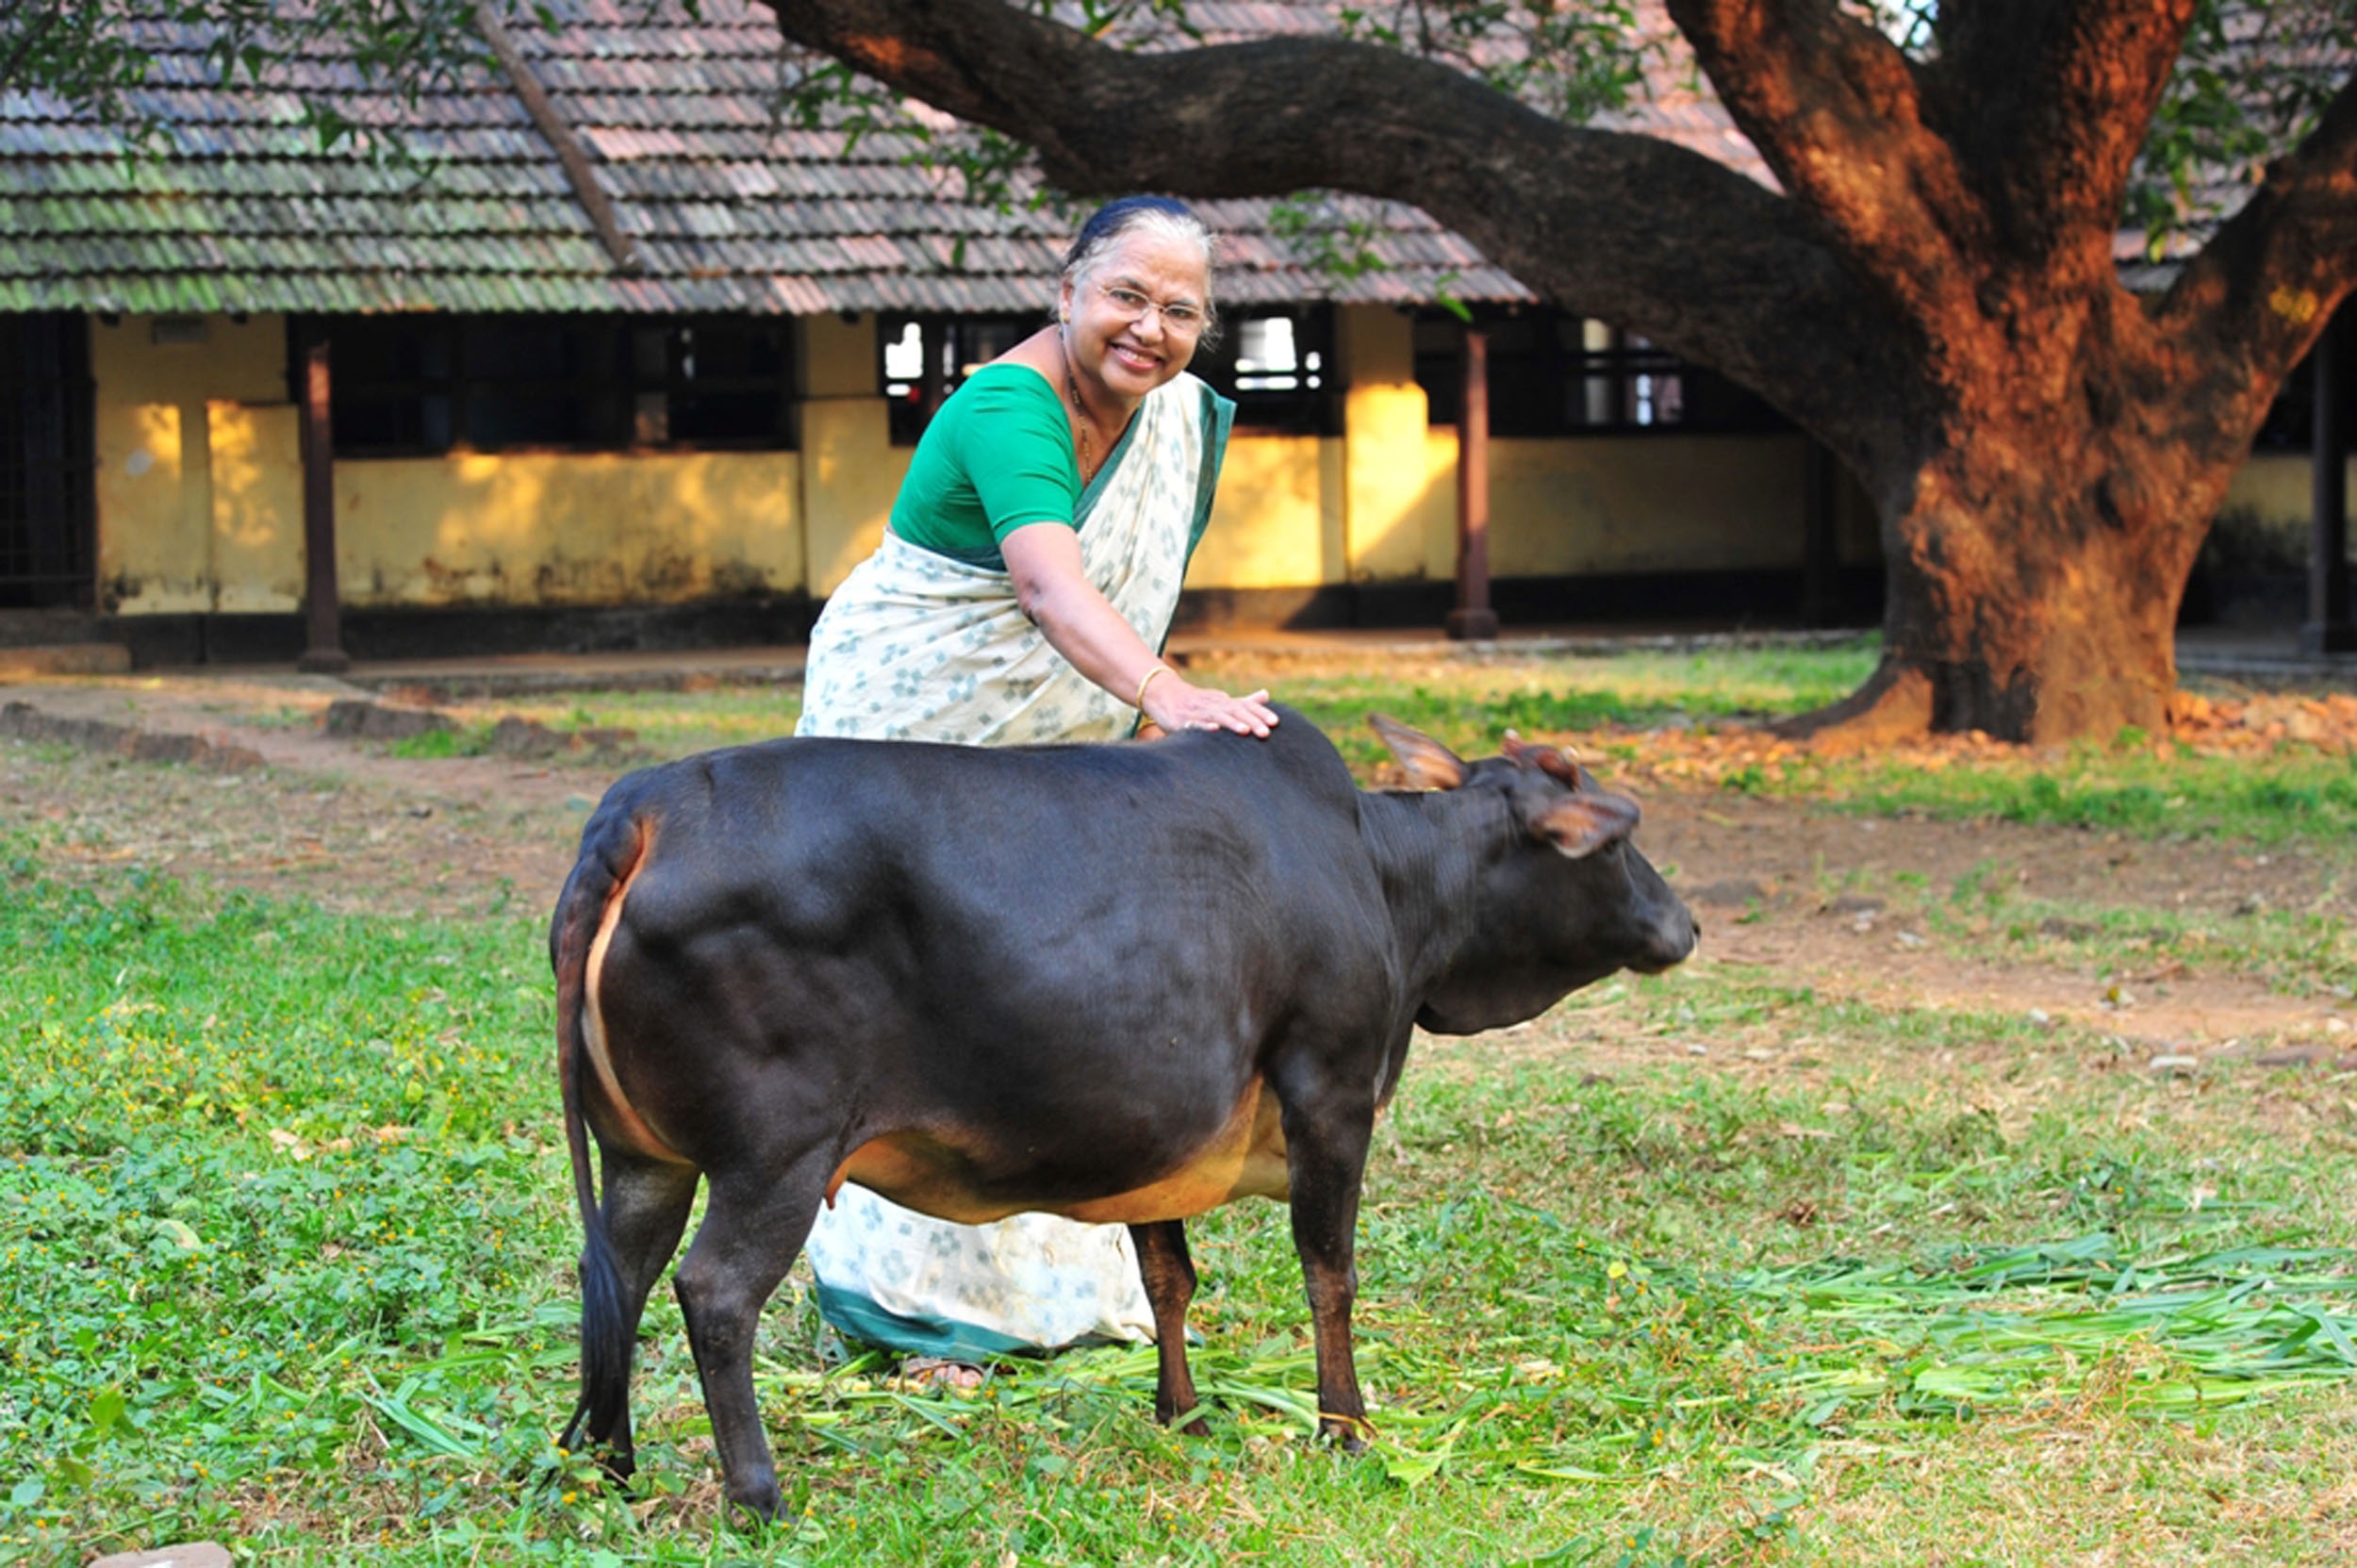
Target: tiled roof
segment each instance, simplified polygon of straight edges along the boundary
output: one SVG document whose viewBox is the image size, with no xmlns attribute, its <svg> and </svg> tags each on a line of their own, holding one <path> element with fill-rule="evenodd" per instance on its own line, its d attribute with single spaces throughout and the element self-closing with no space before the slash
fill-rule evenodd
<svg viewBox="0 0 2357 1568">
<path fill-rule="evenodd" d="M 496 68 L 411 106 L 371 87 L 351 57 L 314 47 L 279 60 L 263 87 L 206 85 L 202 32 L 137 17 L 128 26 L 159 61 L 153 83 L 129 104 L 166 125 L 157 152 L 126 157 L 122 135 L 41 93 L 0 93 L 0 310 L 215 311 L 559 310 L 813 312 L 840 309 L 1031 311 L 1047 297 L 1071 221 L 1052 211 L 1004 213 L 959 201 L 908 136 L 780 128 L 772 120 L 781 46 L 771 12 L 746 0 L 701 0 L 700 19 L 626 0 L 555 0 L 556 30 L 516 25 L 514 41 L 579 143 L 642 265 L 619 271 L 513 84 Z M 1526 300 L 1519 283 L 1411 206 L 1336 196 L 1335 214 L 1366 226 L 1382 267 L 1343 282 L 1314 269 L 1272 230 L 1270 201 L 1203 202 L 1198 208 L 1224 239 L 1220 291 L 1230 303 Z M 1758 175 L 1757 159 L 1708 97 L 1669 87 L 1631 119 Z M 1315 31 L 1330 25 L 1330 5 L 1197 1 L 1190 15 L 1213 39 Z M 399 134 L 434 173 L 321 147 L 301 120 L 302 96 L 321 96 L 354 123 Z"/>
<path fill-rule="evenodd" d="M 2229 84 L 2240 107 L 2240 129 L 2257 131 L 2261 148 L 2289 148 L 2308 130 L 2308 115 L 2348 80 L 2354 63 L 2348 41 L 2353 20 L 2346 14 L 2336 19 L 2327 9 L 2267 6 L 2230 0 L 2221 8 L 2217 41 L 2179 64 L 2181 83 L 2194 68 Z M 2116 234 L 2113 253 L 2121 281 L 2134 291 L 2153 292 L 2167 287 L 2228 218 L 2243 206 L 2267 177 L 2266 162 L 2272 152 L 2253 149 L 2233 158 L 2221 153 L 2180 172 L 2155 168 L 2148 154 L 2138 161 L 2137 182 L 2167 204 L 2171 221 L 2155 235 L 2139 226 L 2124 226 Z"/>
</svg>

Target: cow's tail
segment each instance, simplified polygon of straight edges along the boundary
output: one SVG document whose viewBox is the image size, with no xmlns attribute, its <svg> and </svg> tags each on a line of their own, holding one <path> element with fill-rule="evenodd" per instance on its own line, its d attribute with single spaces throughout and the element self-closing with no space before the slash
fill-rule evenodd
<svg viewBox="0 0 2357 1568">
<path fill-rule="evenodd" d="M 558 901 L 549 936 L 557 994 L 557 1054 L 566 1138 L 585 1243 L 580 1263 L 583 1313 L 580 1331 L 581 1395 L 557 1444 L 568 1450 L 576 1447 L 585 1430 L 596 1441 L 613 1433 L 626 1413 L 634 1334 L 626 1319 L 621 1271 L 598 1203 L 584 1105 L 591 1046 L 585 1032 L 590 957 L 602 926 L 644 855 L 648 835 L 645 825 L 610 802 L 585 828 L 581 854 Z"/>
</svg>

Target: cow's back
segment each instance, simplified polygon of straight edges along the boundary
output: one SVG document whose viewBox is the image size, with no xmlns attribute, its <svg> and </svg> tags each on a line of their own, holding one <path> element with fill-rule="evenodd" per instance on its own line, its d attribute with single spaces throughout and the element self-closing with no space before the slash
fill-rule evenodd
<svg viewBox="0 0 2357 1568">
<path fill-rule="evenodd" d="M 717 751 L 634 774 L 616 784 L 598 814 L 652 824 L 653 855 L 632 893 L 633 919 L 656 927 L 674 916 L 707 925 L 715 906 L 781 924 L 797 937 L 831 941 L 855 919 L 918 915 L 935 924 L 979 903 L 984 922 L 1045 942 L 1063 920 L 1114 917 L 1132 902 L 1173 914 L 1191 905 L 1243 922 L 1267 912 L 1334 914 L 1332 903 L 1380 896 L 1357 834 L 1357 791 L 1338 753 L 1315 727 L 1297 718 L 1264 742 L 1226 734 L 1179 735 L 1151 744 L 992 749 L 804 737 Z"/>
</svg>

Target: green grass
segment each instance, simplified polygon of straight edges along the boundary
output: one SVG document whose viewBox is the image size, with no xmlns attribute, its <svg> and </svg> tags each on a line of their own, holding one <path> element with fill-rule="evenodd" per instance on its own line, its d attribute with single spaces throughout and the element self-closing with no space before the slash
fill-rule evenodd
<svg viewBox="0 0 2357 1568">
<path fill-rule="evenodd" d="M 431 730 L 394 739 L 385 744 L 386 754 L 406 760 L 436 760 L 462 756 L 481 755 L 487 751 L 492 727 L 487 724 L 470 724 L 466 726 Z"/>
<path fill-rule="evenodd" d="M 1974 897 L 1968 887 L 1946 906 L 1932 905 L 1928 926 L 1955 937 L 1964 950 L 2004 960 L 2083 965 L 2107 982 L 2150 974 L 2162 982 L 2176 972 L 2244 974 L 2291 995 L 2334 994 L 2347 999 L 2357 986 L 2357 933 L 2345 918 L 2331 914 L 2255 908 L 2245 914 L 2104 906 L 2010 897 L 1994 900 Z"/>
<path fill-rule="evenodd" d="M 1830 705 L 1863 683 L 1880 654 L 1876 637 L 1826 648 L 1732 648 L 1688 653 L 1637 652 L 1601 656 L 1368 659 L 1340 669 L 1315 663 L 1273 671 L 1240 654 L 1204 661 L 1204 678 L 1269 686 L 1324 728 L 1362 773 L 1386 755 L 1365 718 L 1383 711 L 1472 755 L 1488 754 L 1508 728 L 1528 735 L 1583 733 L 1607 775 L 1619 765 L 1643 770 L 1662 748 L 1644 732 L 1694 728 L 1740 741 L 1762 720 Z M 1817 801 L 1857 814 L 1914 813 L 1949 819 L 1985 819 L 2121 832 L 2139 838 L 2314 846 L 2344 858 L 2357 840 L 2357 757 L 2288 742 L 2265 752 L 2218 755 L 2128 734 L 2116 743 L 1957 761 L 1932 767 L 1914 758 L 1791 756 L 1726 769 L 1714 785 L 1731 792 Z"/>
<path fill-rule="evenodd" d="M 1926 771 L 1876 759 L 1821 767 L 1793 792 L 1837 798 L 1847 811 L 1882 814 L 1909 810 L 1947 818 L 1985 818 L 2040 825 L 2115 830 L 2144 838 L 2229 839 L 2271 847 L 2302 840 L 2342 846 L 2357 834 L 2357 753 L 2335 755 L 2290 745 L 2266 755 L 2206 755 L 2180 747 L 2161 756 L 2147 745 L 2118 748 L 2077 748 L 2054 758 L 2028 756 L 1994 766 Z"/>
<path fill-rule="evenodd" d="M 466 733 L 479 736 L 477 751 L 487 741 L 491 725 L 502 716 L 512 715 L 533 720 L 563 734 L 588 729 L 624 729 L 636 732 L 635 750 L 658 758 L 672 758 L 713 748 L 763 741 L 790 734 L 799 712 L 799 687 L 744 684 L 693 691 L 607 690 L 472 701 L 452 707 L 467 719 Z M 592 752 L 571 759 L 584 766 L 611 766 Z"/>
<path fill-rule="evenodd" d="M 1645 727 L 1700 718 L 1758 719 L 1830 704 L 1863 682 L 1878 657 L 1878 638 L 1824 649 L 1743 648 L 1676 653 L 1641 651 L 1606 655 L 1511 656 L 1444 659 L 1414 654 L 1369 660 L 1334 671 L 1315 663 L 1272 672 L 1247 655 L 1217 655 L 1190 666 L 1195 678 L 1237 689 L 1266 685 L 1277 699 L 1298 707 L 1333 738 L 1355 766 L 1368 767 L 1386 753 L 1366 724 L 1369 714 L 1379 712 L 1429 734 L 1469 755 L 1489 754 L 1508 728 L 1527 735 L 1612 726 Z"/>
<path fill-rule="evenodd" d="M 1008 1365 L 975 1397 L 908 1396 L 871 1360 L 831 1365 L 799 1290 L 772 1303 L 757 1365 L 794 1522 L 759 1537 L 727 1528 L 677 1311 L 658 1294 L 637 1378 L 645 1484 L 626 1499 L 549 1444 L 572 1400 L 572 1218 L 551 1078 L 547 983 L 536 918 L 346 917 L 133 877 L 103 894 L 49 882 L 21 853 L 0 880 L 0 1557 L 71 1563 L 107 1550 L 210 1535 L 262 1561 L 991 1563 L 1737 1563 L 1930 1560 L 1963 1539 L 2021 1529 L 2008 1469 L 2048 1437 L 2072 1451 L 2030 1507 L 2064 1537 L 2137 1527 L 2154 1555 L 2328 1560 L 2332 1535 L 2303 1517 L 2233 1524 L 2179 1504 L 2199 1484 L 2285 1484 L 2357 1461 L 2349 1182 L 2357 1111 L 2321 1076 L 2128 1082 L 2085 1070 L 2091 1041 L 2005 1017 L 1876 1009 L 1728 969 L 1605 983 L 1531 1029 L 1480 1042 L 1427 1042 L 1376 1142 L 1362 1228 L 1360 1352 L 1383 1442 L 1358 1460 L 1318 1446 L 1298 1270 L 1275 1205 L 1238 1206 L 1196 1222 L 1198 1376 L 1222 1407 L 1205 1439 L 1151 1426 L 1149 1358 L 1123 1348 Z M 2303 1422 L 2310 1436 L 2287 1469 L 2267 1459 Z M 1722 1067 L 1764 1042 L 1775 1070 Z M 1941 1477 L 1937 1499 L 1910 1495 L 1906 1476 Z"/>
<path fill-rule="evenodd" d="M 1373 657 L 1332 671 L 1316 663 L 1273 671 L 1252 657 L 1223 653 L 1198 658 L 1188 665 L 1195 679 L 1239 690 L 1264 685 L 1331 734 L 1355 765 L 1370 766 L 1385 752 L 1365 723 L 1369 713 L 1383 712 L 1477 755 L 1492 751 L 1507 728 L 1528 734 L 1608 724 L 1649 725 L 1685 715 L 1766 716 L 1801 711 L 1836 701 L 1862 681 L 1874 665 L 1875 641 L 1865 639 L 1828 650 L 1752 649 L 1710 652 L 1442 659 L 1423 655 Z M 660 757 L 789 734 L 799 711 L 799 690 L 789 686 L 742 685 L 689 692 L 609 690 L 460 704 L 472 731 L 487 735 L 490 720 L 511 712 L 561 731 L 620 726 L 637 731 L 640 747 Z M 462 749 L 464 735 L 439 741 L 430 734 L 421 743 Z"/>
</svg>

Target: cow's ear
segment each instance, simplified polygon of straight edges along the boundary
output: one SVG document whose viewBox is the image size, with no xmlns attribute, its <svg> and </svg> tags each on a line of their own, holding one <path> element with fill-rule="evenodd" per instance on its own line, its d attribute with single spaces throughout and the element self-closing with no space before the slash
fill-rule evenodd
<svg viewBox="0 0 2357 1568">
<path fill-rule="evenodd" d="M 1463 761 L 1439 742 L 1381 714 L 1370 715 L 1370 722 L 1402 766 L 1413 784 L 1427 789 L 1454 789 L 1463 783 L 1468 768 Z"/>
<path fill-rule="evenodd" d="M 1581 787 L 1580 772 L 1574 753 L 1553 746 L 1526 742 L 1515 732 L 1509 729 L 1505 734 L 1502 744 L 1503 754 L 1520 767 L 1534 767 L 1574 788 Z"/>
<path fill-rule="evenodd" d="M 1639 823 L 1640 810 L 1634 800 L 1591 788 L 1552 803 L 1531 824 L 1534 834 L 1548 841 L 1567 858 L 1580 858 L 1625 838 Z"/>
</svg>

